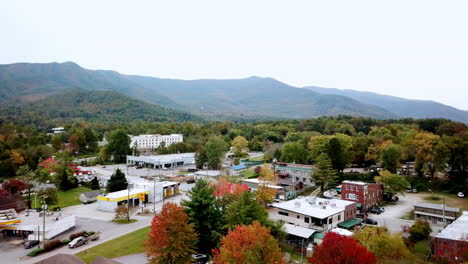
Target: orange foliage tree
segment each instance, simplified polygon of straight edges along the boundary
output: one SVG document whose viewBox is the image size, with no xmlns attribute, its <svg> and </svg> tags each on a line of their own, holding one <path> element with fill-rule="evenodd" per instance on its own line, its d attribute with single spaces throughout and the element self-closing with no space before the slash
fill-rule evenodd
<svg viewBox="0 0 468 264">
<path fill-rule="evenodd" d="M 259 185 L 255 194 L 257 200 L 260 204 L 265 205 L 272 202 L 276 196 L 277 192 L 277 189 L 272 188 L 268 185 L 276 185 L 277 181 L 277 180 L 274 173 L 272 169 L 267 166 L 269 165 L 265 163 L 262 167 L 260 175 L 258 178 L 259 180 Z"/>
<path fill-rule="evenodd" d="M 269 231 L 266 227 L 261 226 L 259 222 L 255 222 L 251 225 L 243 225 L 237 226 L 234 230 L 230 230 L 227 235 L 222 238 L 222 243 L 219 250 L 213 250 L 214 254 L 214 263 L 219 264 L 241 264 L 248 263 L 271 264 L 279 264 L 284 263 L 278 243 L 273 236 L 271 236 Z"/>
<path fill-rule="evenodd" d="M 192 258 L 191 254 L 195 252 L 195 246 L 197 242 L 198 236 L 194 230 L 193 224 L 188 224 L 188 215 L 185 213 L 183 208 L 173 203 L 166 203 L 161 212 L 154 217 L 151 226 L 151 230 L 144 245 L 147 257 L 149 258 L 149 263 L 154 264 L 188 264 L 192 263 Z"/>
<path fill-rule="evenodd" d="M 330 232 L 326 234 L 322 243 L 314 248 L 314 256 L 308 259 L 310 263 L 319 264 L 333 264 L 340 263 L 353 264 L 357 263 L 376 264 L 377 260 L 375 255 L 369 251 L 356 240 L 354 238 L 337 234 L 338 233 Z"/>
</svg>

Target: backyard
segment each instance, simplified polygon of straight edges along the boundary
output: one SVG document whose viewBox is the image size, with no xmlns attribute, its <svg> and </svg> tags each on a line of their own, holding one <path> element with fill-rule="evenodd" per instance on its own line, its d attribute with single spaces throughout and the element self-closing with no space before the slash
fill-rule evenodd
<svg viewBox="0 0 468 264">
<path fill-rule="evenodd" d="M 53 205 L 48 206 L 51 208 L 56 207 L 60 207 L 62 208 L 75 205 L 81 204 L 81 201 L 79 200 L 79 196 L 81 193 L 91 191 L 91 189 L 86 187 L 81 186 L 67 191 L 58 191 L 58 203 Z M 38 196 L 36 200 L 36 195 L 32 195 L 31 197 L 32 203 L 32 208 L 40 208 L 41 206 L 41 200 Z"/>
<path fill-rule="evenodd" d="M 101 256 L 112 259 L 117 257 L 144 252 L 144 243 L 150 230 L 149 226 L 114 239 L 101 244 L 78 253 L 75 255 L 87 263 L 89 263 L 95 259 L 96 257 Z"/>
</svg>

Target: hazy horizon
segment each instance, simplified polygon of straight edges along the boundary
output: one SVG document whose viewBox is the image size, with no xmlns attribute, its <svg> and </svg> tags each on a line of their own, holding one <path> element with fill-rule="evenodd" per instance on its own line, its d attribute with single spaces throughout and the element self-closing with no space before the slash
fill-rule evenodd
<svg viewBox="0 0 468 264">
<path fill-rule="evenodd" d="M 1 2 L 0 33 L 4 40 L 0 54 L 0 64 L 7 64 L 21 62 L 40 63 L 72 61 L 87 69 L 113 70 L 125 74 L 177 79 L 238 79 L 253 76 L 270 77 L 296 87 L 312 86 L 365 91 L 411 99 L 432 100 L 468 111 L 466 100 L 468 93 L 468 36 L 465 32 L 468 24 L 468 1 L 452 1 L 448 2 L 419 0 L 410 1 L 377 2 L 373 1 L 333 2 L 300 1 L 292 3 L 269 1 L 222 3 L 218 1 L 202 1 L 144 2 L 132 3 L 117 1 L 84 1 L 69 3 L 59 1 L 17 2 Z"/>
</svg>

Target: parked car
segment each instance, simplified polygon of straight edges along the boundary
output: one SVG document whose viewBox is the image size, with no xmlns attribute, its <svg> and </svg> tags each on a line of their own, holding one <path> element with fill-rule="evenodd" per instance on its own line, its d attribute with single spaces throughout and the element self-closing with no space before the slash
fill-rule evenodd
<svg viewBox="0 0 468 264">
<path fill-rule="evenodd" d="M 399 197 L 397 196 L 393 196 L 391 199 L 392 202 L 397 202 L 399 199 Z"/>
<path fill-rule="evenodd" d="M 378 224 L 377 221 L 370 218 L 365 218 L 363 222 L 366 224 L 372 225 L 376 225 Z"/>
<path fill-rule="evenodd" d="M 413 188 L 412 191 L 413 193 L 417 193 L 418 192 L 416 188 Z"/>
<path fill-rule="evenodd" d="M 385 210 L 385 208 L 383 207 L 377 207 L 377 209 L 381 212 L 379 213 L 383 213 Z"/>
<path fill-rule="evenodd" d="M 25 249 L 29 249 L 35 246 L 39 245 L 40 241 L 38 240 L 31 240 L 26 242 L 25 241 L 24 247 Z"/>
<path fill-rule="evenodd" d="M 137 166 L 136 169 L 143 169 L 145 167 L 141 166 Z"/>
<path fill-rule="evenodd" d="M 458 192 L 457 195 L 459 198 L 464 198 L 464 193 L 462 192 Z"/>
<path fill-rule="evenodd" d="M 187 184 L 191 184 L 195 183 L 195 179 L 191 178 L 193 179 L 188 179 L 187 182 Z"/>
<path fill-rule="evenodd" d="M 100 235 L 100 232 L 96 232 L 98 233 L 95 233 L 91 235 L 90 234 L 87 238 L 88 241 L 94 241 L 98 239 L 99 239 Z"/>
<path fill-rule="evenodd" d="M 191 263 L 201 264 L 205 264 L 208 259 L 207 255 L 203 254 L 192 254 L 193 262 Z"/>
<path fill-rule="evenodd" d="M 78 237 L 74 239 L 70 242 L 68 244 L 69 248 L 75 248 L 87 243 L 87 238 L 83 236 L 79 236 L 81 237 Z"/>
<path fill-rule="evenodd" d="M 367 214 L 361 213 L 357 213 L 356 216 L 356 218 L 365 219 L 367 216 Z"/>
<path fill-rule="evenodd" d="M 376 214 L 380 214 L 381 212 L 378 208 L 374 207 L 375 208 L 372 208 L 368 211 L 371 213 Z"/>
</svg>

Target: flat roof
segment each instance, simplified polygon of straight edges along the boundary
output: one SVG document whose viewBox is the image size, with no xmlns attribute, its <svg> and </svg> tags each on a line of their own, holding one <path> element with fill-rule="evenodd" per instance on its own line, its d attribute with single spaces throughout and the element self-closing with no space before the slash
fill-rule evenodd
<svg viewBox="0 0 468 264">
<path fill-rule="evenodd" d="M 310 216 L 315 218 L 324 219 L 339 213 L 345 210 L 345 206 L 354 202 L 342 200 L 334 199 L 327 199 L 312 197 L 301 197 L 285 202 L 273 203 L 272 206 L 276 208 L 298 213 L 301 214 Z"/>
<path fill-rule="evenodd" d="M 100 195 L 98 196 L 103 196 L 108 198 L 113 199 L 134 195 L 147 192 L 146 190 L 142 189 L 130 189 L 130 191 L 126 190 L 123 190 L 106 194 L 107 195 Z"/>
<path fill-rule="evenodd" d="M 289 170 L 300 171 L 311 172 L 314 170 L 311 168 L 303 168 L 297 167 L 281 166 L 276 166 L 275 169 L 278 170 Z"/>
<path fill-rule="evenodd" d="M 221 175 L 221 171 L 217 170 L 201 170 L 203 171 L 199 171 L 195 172 L 195 175 L 208 176 L 213 176 L 211 177 L 219 176 Z"/>
<path fill-rule="evenodd" d="M 366 185 L 367 183 L 360 181 L 344 181 L 341 183 L 349 183 L 359 185 Z"/>
<path fill-rule="evenodd" d="M 443 204 L 425 203 L 415 203 L 414 206 L 417 207 L 415 206 L 421 207 L 428 208 L 432 209 L 443 210 L 444 208 Z M 458 212 L 461 210 L 458 208 L 451 207 L 445 206 L 445 211 Z"/>
<path fill-rule="evenodd" d="M 339 228 L 338 227 L 333 229 L 329 232 L 333 232 L 344 236 L 352 236 L 353 234 L 354 233 L 350 231 L 345 229 Z"/>
<path fill-rule="evenodd" d="M 265 181 L 261 181 L 257 178 L 252 178 L 254 179 L 245 179 L 241 181 L 244 182 L 257 184 L 261 184 L 266 182 Z M 283 187 L 279 186 L 278 186 L 270 183 L 266 186 L 273 189 L 283 189 Z"/>
<path fill-rule="evenodd" d="M 338 223 L 338 226 L 346 228 L 350 228 L 356 225 L 361 223 L 363 221 L 362 219 L 352 218 L 340 223 Z"/>
<path fill-rule="evenodd" d="M 168 163 L 172 162 L 189 158 L 193 158 L 195 157 L 195 153 L 180 153 L 176 154 L 157 155 L 145 156 L 135 156 L 127 155 L 127 160 L 140 161 L 152 163 L 158 162 L 161 163 Z"/>
<path fill-rule="evenodd" d="M 314 233 L 318 231 L 318 230 L 311 229 L 300 226 L 299 226 L 286 223 L 283 225 L 285 230 L 288 234 L 300 237 L 307 239 L 311 237 Z"/>
<path fill-rule="evenodd" d="M 438 234 L 437 233 L 436 238 L 448 239 L 453 240 L 466 241 L 466 237 L 468 236 L 467 226 L 468 228 L 468 211 L 464 211 L 462 215 L 457 219 L 449 225 Z"/>
</svg>

